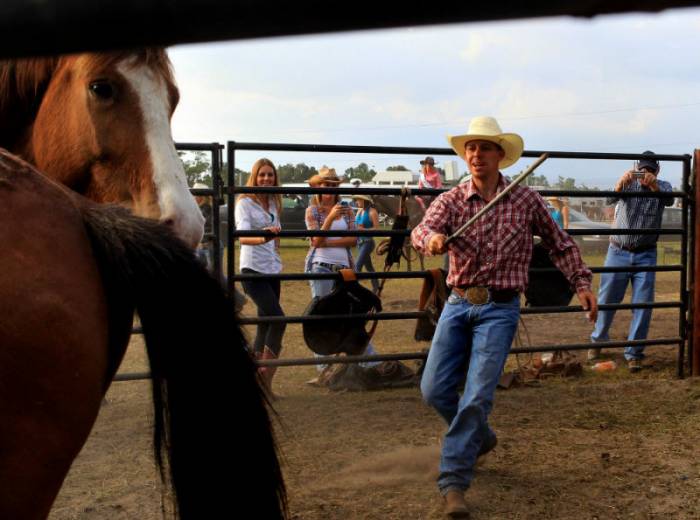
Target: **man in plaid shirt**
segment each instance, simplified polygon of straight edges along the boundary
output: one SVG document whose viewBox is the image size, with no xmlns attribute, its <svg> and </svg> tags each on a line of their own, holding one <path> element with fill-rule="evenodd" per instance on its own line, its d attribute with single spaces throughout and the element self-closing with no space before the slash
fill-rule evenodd
<svg viewBox="0 0 700 520">
<path fill-rule="evenodd" d="M 448 425 L 442 449 L 438 486 L 446 501 L 446 511 L 449 518 L 468 518 L 469 514 L 464 497 L 465 490 L 469 487 L 477 458 L 496 447 L 496 436 L 487 423 L 492 406 L 494 394 L 517 328 L 520 310 L 520 294 L 526 288 L 534 234 L 540 235 L 555 264 L 569 280 L 590 320 L 596 321 L 597 302 L 591 291 L 592 274 L 583 262 L 576 244 L 552 219 L 542 196 L 526 187 L 518 186 L 496 204 L 492 210 L 446 247 L 445 240 L 506 187 L 507 181 L 499 170 L 518 162 L 524 147 L 522 138 L 516 134 L 504 134 L 494 118 L 479 117 L 472 120 L 467 134 L 448 138 L 455 152 L 465 160 L 472 175 L 472 179 L 439 196 L 428 209 L 422 221 L 411 233 L 413 247 L 426 254 L 437 255 L 449 252 L 450 267 L 447 282 L 452 290 L 438 323 L 421 381 L 421 389 L 425 400 L 439 412 Z M 461 399 L 458 385 L 466 370 L 467 376 Z"/>
<path fill-rule="evenodd" d="M 616 204 L 614 228 L 626 229 L 661 228 L 664 207 L 673 205 L 673 195 L 659 198 L 643 197 L 619 198 L 621 197 L 607 198 L 607 204 Z M 657 247 L 658 235 L 612 235 L 610 239 L 610 243 L 604 266 L 609 267 L 649 267 L 657 265 Z M 600 285 L 598 296 L 602 304 L 617 304 L 623 300 L 627 287 L 631 282 L 632 290 L 632 302 L 639 303 L 654 302 L 655 271 L 643 272 L 610 272 L 601 274 Z M 660 171 L 660 166 L 652 151 L 645 151 L 642 158 L 634 166 L 634 170 L 629 170 L 622 175 L 614 187 L 617 192 L 630 191 L 642 193 L 657 192 L 672 192 L 672 187 L 670 183 L 657 178 Z M 642 340 L 647 338 L 652 314 L 652 308 L 638 308 L 632 310 L 632 318 L 628 336 L 628 340 Z M 592 342 L 609 341 L 609 332 L 616 310 L 608 310 L 601 312 L 591 337 Z M 623 352 L 630 371 L 634 373 L 642 370 L 645 346 L 627 346 Z M 587 355 L 591 362 L 600 356 L 600 348 L 591 348 Z"/>
</svg>

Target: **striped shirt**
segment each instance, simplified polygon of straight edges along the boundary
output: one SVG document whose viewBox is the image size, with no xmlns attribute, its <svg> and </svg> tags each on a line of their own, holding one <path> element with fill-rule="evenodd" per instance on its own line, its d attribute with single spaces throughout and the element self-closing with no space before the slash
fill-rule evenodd
<svg viewBox="0 0 700 520">
<path fill-rule="evenodd" d="M 661 228 L 664 206 L 671 206 L 673 202 L 673 196 L 667 197 L 640 197 L 624 198 L 614 197 L 605 199 L 608 205 L 616 203 L 614 221 L 614 228 L 629 229 Z M 614 235 L 609 238 L 618 245 L 624 247 L 635 248 L 655 245 L 660 235 Z M 651 192 L 651 190 L 642 186 L 639 180 L 635 179 L 622 190 L 624 191 Z M 665 192 L 672 192 L 671 183 L 661 180 L 656 180 L 659 190 Z"/>
<path fill-rule="evenodd" d="M 592 274 L 583 262 L 578 248 L 573 240 L 552 220 L 545 202 L 538 193 L 524 186 L 517 186 L 494 206 L 489 213 L 475 223 L 449 245 L 450 268 L 447 283 L 452 286 L 486 286 L 496 289 L 514 289 L 524 292 L 528 282 L 528 270 L 532 254 L 533 234 L 540 235 L 544 246 L 549 250 L 553 261 L 576 289 L 590 289 Z M 487 204 L 470 180 L 436 197 L 422 221 L 411 233 L 412 243 L 417 250 L 426 253 L 429 240 L 437 233 L 450 235 Z M 497 192 L 503 191 L 507 183 L 501 174 Z"/>
</svg>

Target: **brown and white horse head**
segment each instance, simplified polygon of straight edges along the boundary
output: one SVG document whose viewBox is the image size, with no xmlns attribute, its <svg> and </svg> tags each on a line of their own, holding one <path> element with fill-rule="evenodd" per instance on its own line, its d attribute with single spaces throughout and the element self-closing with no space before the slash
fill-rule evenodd
<svg viewBox="0 0 700 520">
<path fill-rule="evenodd" d="M 169 60 L 163 49 L 150 49 L 134 52 L 104 53 L 70 55 L 54 59 L 50 77 L 36 83 L 44 93 L 33 123 L 25 138 L 23 155 L 47 175 L 98 202 L 119 204 L 128 207 L 137 215 L 160 220 L 170 225 L 183 240 L 193 247 L 201 240 L 204 228 L 204 219 L 188 188 L 183 167 L 175 149 L 169 124 L 179 96 L 173 77 Z"/>
</svg>

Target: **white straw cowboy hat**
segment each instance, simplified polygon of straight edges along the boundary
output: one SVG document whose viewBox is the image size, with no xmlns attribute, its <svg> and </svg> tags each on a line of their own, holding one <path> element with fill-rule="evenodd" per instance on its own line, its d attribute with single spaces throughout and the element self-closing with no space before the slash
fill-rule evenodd
<svg viewBox="0 0 700 520">
<path fill-rule="evenodd" d="M 306 181 L 311 185 L 314 186 L 323 183 L 339 184 L 343 181 L 337 176 L 335 169 L 324 166 L 319 169 L 318 174 L 314 175 Z"/>
<path fill-rule="evenodd" d="M 210 189 L 210 187 L 204 183 L 198 182 L 191 187 L 194 189 Z"/>
<path fill-rule="evenodd" d="M 370 196 L 362 194 L 355 194 L 351 196 L 354 199 L 360 199 L 373 203 L 373 199 Z"/>
<path fill-rule="evenodd" d="M 484 116 L 472 118 L 466 135 L 447 136 L 448 141 L 458 156 L 464 159 L 465 153 L 465 146 L 467 142 L 475 140 L 482 140 L 492 142 L 500 146 L 505 152 L 505 156 L 499 163 L 499 168 L 505 168 L 515 163 L 521 156 L 524 149 L 523 139 L 519 135 L 512 133 L 503 133 L 497 121 L 492 117 Z"/>
</svg>

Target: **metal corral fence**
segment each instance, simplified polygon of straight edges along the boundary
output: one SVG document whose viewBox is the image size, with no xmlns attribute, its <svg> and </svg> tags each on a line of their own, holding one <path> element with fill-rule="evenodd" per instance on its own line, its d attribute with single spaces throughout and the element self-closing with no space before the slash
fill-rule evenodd
<svg viewBox="0 0 700 520">
<path fill-rule="evenodd" d="M 179 143 L 176 148 L 183 151 L 207 151 L 211 153 L 213 188 L 209 190 L 192 190 L 193 194 L 212 196 L 213 205 L 214 273 L 223 281 L 220 257 L 220 224 L 218 207 L 227 201 L 227 273 L 235 273 L 234 243 L 238 236 L 266 236 L 263 231 L 236 231 L 234 224 L 235 197 L 241 193 L 323 194 L 401 195 L 401 188 L 314 188 L 308 187 L 252 188 L 236 185 L 236 150 L 293 152 L 402 155 L 454 155 L 451 148 L 393 147 L 258 143 L 246 143 L 229 141 L 227 145 L 227 182 L 225 187 L 221 175 L 223 145 L 217 144 Z M 680 162 L 682 166 L 682 190 L 669 194 L 682 201 L 682 225 L 678 228 L 631 230 L 613 228 L 571 229 L 566 230 L 571 236 L 640 234 L 677 235 L 681 237 L 680 264 L 648 267 L 591 267 L 593 273 L 612 272 L 679 272 L 679 300 L 653 303 L 626 303 L 601 305 L 600 310 L 619 310 L 641 308 L 678 308 L 678 336 L 629 341 L 595 342 L 595 348 L 617 348 L 629 345 L 676 345 L 678 350 L 677 363 L 677 377 L 684 377 L 686 358 L 692 356 L 692 338 L 688 332 L 689 282 L 689 250 L 692 255 L 693 227 L 689 227 L 691 207 L 690 186 L 691 156 L 658 154 L 654 157 L 660 161 Z M 260 361 L 259 365 L 276 366 L 292 366 L 391 360 L 425 359 L 426 353 L 421 351 L 367 356 L 336 356 Z M 226 285 L 229 296 L 233 295 L 236 282 L 261 277 L 281 280 L 340 279 L 339 273 L 281 273 L 273 275 L 235 274 L 226 278 Z M 411 230 L 398 231 L 388 230 L 318 231 L 282 229 L 280 237 L 347 236 L 378 236 L 409 235 Z M 542 196 L 593 197 L 661 197 L 669 193 L 633 193 L 593 190 L 538 190 Z M 639 160 L 643 155 L 635 153 L 600 153 L 547 151 L 550 159 L 613 160 Z M 241 318 L 240 324 L 254 324 L 281 321 L 288 323 L 302 323 L 308 321 L 345 319 L 364 315 L 337 316 L 296 316 Z M 588 342 L 562 345 L 538 345 L 511 349 L 512 354 L 551 351 L 591 349 L 592 344 Z M 583 312 L 580 305 L 521 308 L 522 314 L 543 314 Z M 357 279 L 388 278 L 426 278 L 426 272 L 379 272 L 373 273 L 357 273 Z M 417 312 L 382 312 L 371 315 L 373 320 L 417 319 L 426 313 Z M 437 195 L 447 190 L 411 189 L 411 195 Z M 119 374 L 114 380 L 142 379 L 148 374 Z M 544 151 L 527 150 L 522 157 L 539 157 Z M 530 273 L 554 271 L 555 269 L 531 269 Z"/>
</svg>

